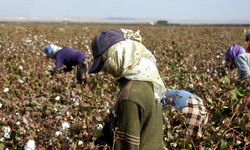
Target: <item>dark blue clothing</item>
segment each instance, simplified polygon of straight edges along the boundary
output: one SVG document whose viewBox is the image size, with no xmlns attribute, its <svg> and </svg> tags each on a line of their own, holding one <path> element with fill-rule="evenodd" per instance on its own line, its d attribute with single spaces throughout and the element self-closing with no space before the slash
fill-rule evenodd
<svg viewBox="0 0 250 150">
<path fill-rule="evenodd" d="M 163 109 L 166 108 L 166 105 L 169 105 L 168 98 L 168 97 L 172 97 L 173 102 L 172 100 L 171 104 L 172 106 L 179 110 L 183 109 L 185 107 L 187 99 L 191 96 L 199 97 L 187 91 L 183 90 L 168 90 L 165 92 L 165 96 L 166 98 L 161 99 L 161 101 L 163 105 Z M 177 107 L 176 105 L 177 103 Z"/>
<path fill-rule="evenodd" d="M 55 61 L 56 68 L 55 66 L 54 71 L 55 72 L 60 68 L 61 68 L 63 64 L 66 65 L 67 68 L 64 69 L 64 71 L 70 71 L 72 70 L 72 66 L 74 66 L 81 63 L 86 59 L 86 55 L 82 52 L 71 48 L 64 48 L 62 49 L 55 54 L 56 63 Z"/>
</svg>

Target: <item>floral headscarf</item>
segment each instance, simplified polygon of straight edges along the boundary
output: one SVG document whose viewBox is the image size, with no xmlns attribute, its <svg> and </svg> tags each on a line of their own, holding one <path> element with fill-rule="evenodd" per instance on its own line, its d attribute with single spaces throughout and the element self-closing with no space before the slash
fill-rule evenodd
<svg viewBox="0 0 250 150">
<path fill-rule="evenodd" d="M 160 101 L 160 99 L 164 96 L 166 89 L 160 76 L 158 70 L 156 66 L 156 60 L 152 53 L 141 43 L 141 37 L 139 34 L 139 30 L 135 33 L 131 30 L 120 29 L 124 35 L 125 40 L 115 44 L 106 51 L 102 56 L 107 59 L 103 67 L 103 70 L 117 78 L 124 77 L 129 80 L 148 81 L 152 82 L 154 87 L 154 91 L 155 99 Z"/>
</svg>

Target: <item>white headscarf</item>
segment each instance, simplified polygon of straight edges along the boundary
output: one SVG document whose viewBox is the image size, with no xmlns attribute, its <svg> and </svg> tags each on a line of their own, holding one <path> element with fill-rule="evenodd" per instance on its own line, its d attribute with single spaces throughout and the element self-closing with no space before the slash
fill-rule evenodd
<svg viewBox="0 0 250 150">
<path fill-rule="evenodd" d="M 55 54 L 63 48 L 61 47 L 59 47 L 53 44 L 49 45 L 50 47 L 50 48 L 47 54 L 46 55 L 51 58 L 55 59 Z"/>
<path fill-rule="evenodd" d="M 152 53 L 141 43 L 141 37 L 139 34 L 139 30 L 135 33 L 131 30 L 121 29 L 125 37 L 125 41 L 118 42 L 108 49 L 102 56 L 107 59 L 103 67 L 103 70 L 117 78 L 124 77 L 129 80 L 148 81 L 153 83 L 155 99 L 159 101 L 164 96 L 166 89 L 160 76 L 158 70 L 156 66 L 156 60 Z"/>
</svg>

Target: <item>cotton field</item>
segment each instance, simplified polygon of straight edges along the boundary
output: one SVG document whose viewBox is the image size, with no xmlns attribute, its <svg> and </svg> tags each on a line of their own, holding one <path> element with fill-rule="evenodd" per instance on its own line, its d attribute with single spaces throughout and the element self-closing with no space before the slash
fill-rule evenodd
<svg viewBox="0 0 250 150">
<path fill-rule="evenodd" d="M 185 141 L 181 139 L 174 141 L 169 140 L 170 135 L 178 139 L 179 126 L 171 126 L 167 123 L 163 125 L 164 133 L 163 140 L 167 143 L 168 149 L 196 149 L 200 147 L 207 149 L 229 149 L 250 147 L 249 142 L 250 138 L 249 134 L 250 128 L 249 97 L 250 89 L 243 90 L 237 87 L 237 70 L 229 70 L 225 68 L 225 62 L 223 58 L 229 45 L 236 43 L 246 48 L 248 44 L 244 41 L 245 37 L 242 28 L 250 28 L 239 26 L 163 26 L 129 25 L 89 24 L 79 24 L 63 23 L 59 24 L 39 23 L 6 23 L 0 26 L 0 124 L 0 149 L 59 149 L 63 146 L 74 149 L 95 149 L 93 142 L 100 135 L 105 117 L 111 112 L 119 91 L 118 85 L 113 77 L 103 72 L 90 76 L 90 84 L 83 85 L 73 84 L 73 72 L 50 75 L 49 71 L 55 67 L 54 60 L 47 58 L 43 49 L 49 44 L 53 43 L 62 47 L 70 47 L 81 51 L 86 54 L 90 63 L 93 62 L 91 43 L 94 37 L 101 31 L 113 28 L 118 29 L 122 28 L 126 29 L 139 30 L 143 39 L 142 43 L 153 53 L 157 60 L 157 66 L 166 87 L 172 89 L 183 89 L 191 92 L 199 96 L 205 101 L 210 117 L 204 133 L 200 138 Z M 167 115 L 169 120 L 179 120 L 178 114 L 170 111 Z"/>
</svg>

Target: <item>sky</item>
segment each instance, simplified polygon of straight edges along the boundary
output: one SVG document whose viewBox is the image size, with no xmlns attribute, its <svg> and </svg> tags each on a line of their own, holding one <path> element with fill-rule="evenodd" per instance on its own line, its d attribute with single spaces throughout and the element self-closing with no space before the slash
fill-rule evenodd
<svg viewBox="0 0 250 150">
<path fill-rule="evenodd" d="M 158 18 L 162 19 L 191 20 L 234 20 L 239 21 L 246 20 L 250 20 L 249 11 L 250 4 L 250 0 L 188 0 L 120 0 L 0 0 L 0 16 L 25 16 L 48 17 L 93 17 L 116 18 L 142 18 L 153 19 Z"/>
</svg>

